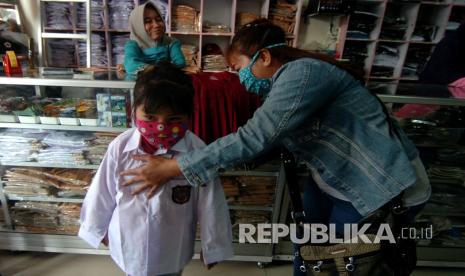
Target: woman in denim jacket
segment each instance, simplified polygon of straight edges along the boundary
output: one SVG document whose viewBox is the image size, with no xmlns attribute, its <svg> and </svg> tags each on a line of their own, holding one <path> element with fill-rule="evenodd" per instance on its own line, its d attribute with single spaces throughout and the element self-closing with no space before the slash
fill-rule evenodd
<svg viewBox="0 0 465 276">
<path fill-rule="evenodd" d="M 415 215 L 430 195 L 430 186 L 416 148 L 406 137 L 395 121 L 391 121 L 381 102 L 350 74 L 334 62 L 315 54 L 287 46 L 283 30 L 265 20 L 257 20 L 243 27 L 235 36 L 230 46 L 229 59 L 232 67 L 239 72 L 241 82 L 249 91 L 264 95 L 265 99 L 262 106 L 256 110 L 252 118 L 236 132 L 216 140 L 203 149 L 190 152 L 173 160 L 167 160 L 150 156 L 137 156 L 136 159 L 148 161 L 145 167 L 127 171 L 122 175 L 135 175 L 126 185 L 141 184 L 135 193 L 146 190 L 151 197 L 160 185 L 172 178 L 183 174 L 193 186 L 208 182 L 226 168 L 238 163 L 252 159 L 272 148 L 283 145 L 311 169 L 313 181 L 304 187 L 304 207 L 308 222 L 336 223 L 336 231 L 342 233 L 342 223 L 357 223 L 404 191 L 404 205 L 411 208 L 411 216 Z"/>
</svg>

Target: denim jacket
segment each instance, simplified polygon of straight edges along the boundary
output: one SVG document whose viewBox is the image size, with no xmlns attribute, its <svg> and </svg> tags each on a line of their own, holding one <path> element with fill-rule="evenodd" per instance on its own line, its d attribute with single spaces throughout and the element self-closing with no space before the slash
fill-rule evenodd
<svg viewBox="0 0 465 276">
<path fill-rule="evenodd" d="M 248 160 L 273 147 L 284 144 L 297 158 L 306 162 L 317 171 L 325 182 L 348 198 L 360 214 L 364 216 L 379 208 L 415 182 L 416 176 L 410 161 L 418 157 L 418 152 L 395 122 L 391 132 L 380 102 L 354 78 L 344 71 L 329 63 L 308 58 L 304 58 L 284 64 L 272 77 L 272 88 L 263 104 L 249 121 L 235 132 L 217 140 L 206 147 L 178 157 L 177 162 L 183 174 L 192 185 L 200 185 L 216 177 L 219 171 L 236 163 Z"/>
</svg>

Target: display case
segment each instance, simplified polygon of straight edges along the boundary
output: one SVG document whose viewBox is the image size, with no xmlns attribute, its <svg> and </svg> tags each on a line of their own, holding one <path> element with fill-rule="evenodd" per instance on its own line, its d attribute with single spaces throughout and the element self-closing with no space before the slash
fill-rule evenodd
<svg viewBox="0 0 465 276">
<path fill-rule="evenodd" d="M 465 176 L 465 98 L 452 98 L 453 93 L 457 95 L 458 88 L 436 85 L 407 84 L 402 83 L 391 88 L 397 95 L 378 95 L 397 119 L 405 132 L 418 148 L 432 186 L 432 194 L 423 211 L 416 217 L 416 231 L 418 266 L 455 267 L 465 267 L 465 188 L 464 184 Z M 290 241 L 284 241 L 274 246 L 274 256 L 275 260 L 293 260 L 293 248 Z M 283 223 L 291 223 L 289 198 L 285 190 L 279 221 Z M 311 172 L 301 171 L 300 178 L 304 184 L 307 177 L 311 177 Z M 432 228 L 432 238 L 426 230 Z M 461 88 L 463 94 L 465 89 Z"/>
<path fill-rule="evenodd" d="M 84 74 L 52 75 L 33 78 L 14 78 L 0 77 L 0 162 L 0 249 L 95 254 L 109 254 L 105 246 L 94 250 L 77 237 L 80 208 L 88 186 L 111 140 L 131 126 L 131 107 L 133 82 L 118 79 L 114 72 L 85 74 L 87 79 L 82 79 Z M 251 169 L 248 163 L 220 174 L 231 213 L 234 238 L 235 260 L 253 261 L 263 263 L 272 262 L 273 245 L 251 244 L 238 244 L 238 223 L 269 223 L 278 221 L 284 186 L 282 169 L 278 158 Z M 198 253 L 200 243 L 195 245 Z"/>
</svg>

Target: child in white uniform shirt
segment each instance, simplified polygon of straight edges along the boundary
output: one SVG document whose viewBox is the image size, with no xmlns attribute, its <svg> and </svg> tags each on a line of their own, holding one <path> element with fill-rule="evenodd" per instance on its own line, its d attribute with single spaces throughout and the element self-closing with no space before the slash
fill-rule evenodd
<svg viewBox="0 0 465 276">
<path fill-rule="evenodd" d="M 172 180 L 158 190 L 153 198 L 148 199 L 146 194 L 132 195 L 133 186 L 123 186 L 126 179 L 118 174 L 124 170 L 140 167 L 142 161 L 134 160 L 133 156 L 139 154 L 163 155 L 168 158 L 205 146 L 202 140 L 187 129 L 188 119 L 193 110 L 193 90 L 190 78 L 174 67 L 164 64 L 145 71 L 136 81 L 134 103 L 136 128 L 128 130 L 117 137 L 110 145 L 85 198 L 81 213 L 81 225 L 79 236 L 96 249 L 100 243 L 108 244 L 113 259 L 124 272 L 132 276 L 141 275 L 179 275 L 193 256 L 196 226 L 199 222 L 204 264 L 209 268 L 215 263 L 233 256 L 231 227 L 228 209 L 221 184 L 218 179 L 201 187 L 193 187 L 183 178 Z M 160 78 L 176 80 L 176 83 L 168 80 L 159 80 Z"/>
</svg>

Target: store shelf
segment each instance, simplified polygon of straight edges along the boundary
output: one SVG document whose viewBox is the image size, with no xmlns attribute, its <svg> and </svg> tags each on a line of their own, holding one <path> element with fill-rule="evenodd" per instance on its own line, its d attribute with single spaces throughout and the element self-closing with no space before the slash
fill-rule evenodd
<svg viewBox="0 0 465 276">
<path fill-rule="evenodd" d="M 13 85 L 49 86 L 76 87 L 99 88 L 129 89 L 133 89 L 135 82 L 125 81 L 103 80 L 93 80 L 71 79 L 49 78 L 40 78 L 18 77 L 0 77 L 0 84 Z"/>
<path fill-rule="evenodd" d="M 170 33 L 170 34 L 179 35 L 199 35 L 202 33 L 198 32 L 183 32 L 177 31 L 173 31 L 171 32 Z"/>
<path fill-rule="evenodd" d="M 267 211 L 271 212 L 275 209 L 272 207 L 254 206 L 245 206 L 229 205 L 229 209 L 231 210 L 235 210 L 252 211 Z"/>
<path fill-rule="evenodd" d="M 219 32 L 221 33 L 207 32 L 203 32 L 202 35 L 205 36 L 232 36 L 235 34 L 233 33 L 229 33 L 231 32 L 225 33 L 223 33 Z"/>
<path fill-rule="evenodd" d="M 11 195 L 7 194 L 5 195 L 8 200 L 27 201 L 49 202 L 73 203 L 82 203 L 84 199 L 82 198 L 62 198 L 47 196 L 27 196 Z"/>
<path fill-rule="evenodd" d="M 384 95 L 379 94 L 378 96 L 383 102 L 390 103 L 408 103 L 425 104 L 444 105 L 461 106 L 465 106 L 465 100 L 452 99 L 444 98 L 422 97 L 410 96 Z"/>
<path fill-rule="evenodd" d="M 67 165 L 56 163 L 58 164 L 47 163 L 27 162 L 6 163 L 4 163 L 0 162 L 0 166 L 19 167 L 32 167 L 53 168 L 57 168 L 78 169 L 98 169 L 99 165 Z"/>
<path fill-rule="evenodd" d="M 77 131 L 85 131 L 98 132 L 102 132 L 121 133 L 129 129 L 127 128 L 117 128 L 103 127 L 81 126 L 59 125 L 36 124 L 11 123 L 0 123 L 0 128 L 9 128 L 32 129 L 39 129 L 54 130 Z"/>
<path fill-rule="evenodd" d="M 246 176 L 265 177 L 276 177 L 280 174 L 277 172 L 270 172 L 260 171 L 256 171 L 250 170 L 252 171 L 226 171 L 222 173 L 220 173 L 220 176 Z"/>
</svg>

